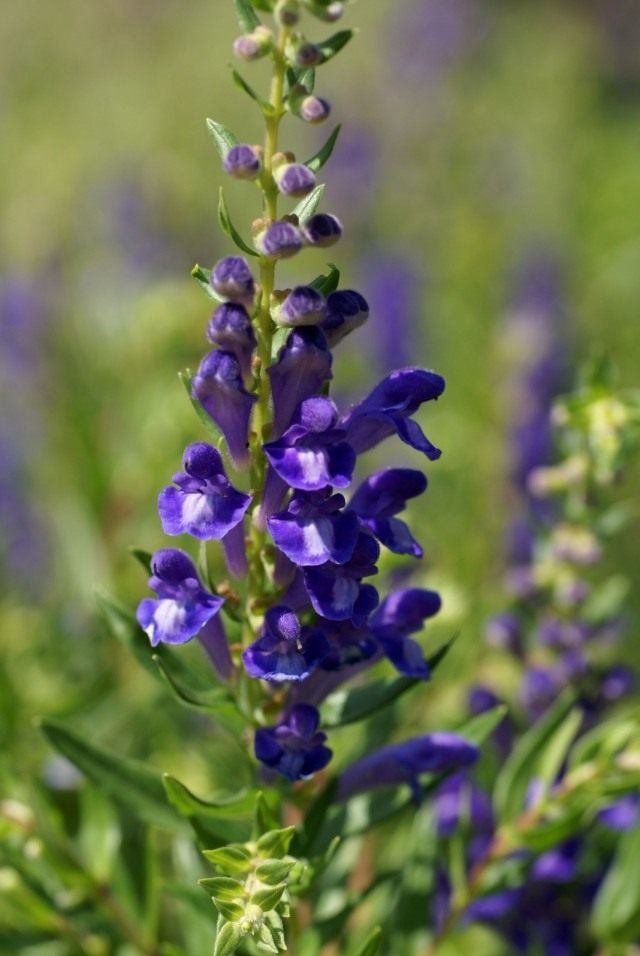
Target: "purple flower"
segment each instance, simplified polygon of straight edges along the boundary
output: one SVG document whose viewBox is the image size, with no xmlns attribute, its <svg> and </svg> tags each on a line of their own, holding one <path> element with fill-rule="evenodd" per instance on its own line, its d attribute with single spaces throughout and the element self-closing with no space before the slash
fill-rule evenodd
<svg viewBox="0 0 640 956">
<path fill-rule="evenodd" d="M 362 584 L 362 579 L 377 573 L 376 561 L 379 555 L 379 547 L 374 538 L 367 534 L 360 532 L 351 558 L 346 563 L 339 565 L 329 562 L 316 567 L 305 567 L 303 571 L 305 586 L 313 609 L 322 617 L 331 621 L 350 621 L 357 626 L 363 624 L 378 604 L 378 595 L 376 589 L 370 585 Z"/>
<path fill-rule="evenodd" d="M 292 109 L 301 119 L 312 124 L 324 122 L 329 117 L 331 110 L 331 106 L 327 100 L 307 93 L 302 87 L 298 94 L 293 96 L 291 103 Z"/>
<path fill-rule="evenodd" d="M 495 615 L 489 619 L 485 631 L 485 637 L 488 643 L 493 647 L 506 650 L 517 657 L 521 656 L 523 647 L 522 622 L 516 614 L 511 612 L 505 612 Z"/>
<path fill-rule="evenodd" d="M 298 286 L 292 290 L 284 301 L 277 309 L 273 319 L 277 324 L 290 327 L 316 325 L 322 320 L 326 310 L 326 303 L 323 295 L 311 286 Z"/>
<path fill-rule="evenodd" d="M 243 304 L 248 308 L 252 307 L 255 294 L 255 285 L 247 260 L 242 257 L 230 256 L 222 259 L 214 266 L 211 276 L 211 283 L 214 290 L 220 295 L 229 300 Z"/>
<path fill-rule="evenodd" d="M 298 228 L 288 221 L 276 221 L 267 227 L 265 231 L 258 236 L 256 241 L 258 249 L 264 255 L 276 259 L 290 258 L 302 249 L 302 237 Z"/>
<path fill-rule="evenodd" d="M 274 178 L 280 192 L 286 195 L 294 197 L 303 197 L 309 194 L 314 188 L 316 184 L 316 179 L 315 175 L 308 167 L 301 163 L 285 163 L 274 169 Z"/>
<path fill-rule="evenodd" d="M 380 657 L 380 648 L 366 624 L 356 627 L 349 621 L 322 621 L 322 628 L 329 645 L 329 651 L 321 662 L 320 666 L 323 671 L 340 671 L 370 662 Z"/>
<path fill-rule="evenodd" d="M 223 350 L 232 352 L 240 364 L 243 376 L 247 377 L 251 370 L 251 360 L 256 344 L 256 338 L 250 316 L 244 306 L 239 303 L 228 302 L 220 305 L 216 310 L 209 321 L 207 328 L 207 337 L 210 342 Z"/>
<path fill-rule="evenodd" d="M 338 415 L 335 405 L 330 399 L 317 396 L 306 399 L 300 404 L 292 425 L 287 429 L 279 440 L 263 445 L 265 454 L 276 473 L 293 488 L 308 491 L 320 490 L 329 485 L 342 488 L 349 486 L 355 464 L 355 452 L 344 440 L 345 434 L 343 430 L 336 427 Z"/>
<path fill-rule="evenodd" d="M 315 44 L 309 42 L 305 42 L 300 44 L 295 52 L 295 61 L 298 66 L 305 68 L 315 67 L 323 62 L 323 55 L 321 49 Z"/>
<path fill-rule="evenodd" d="M 437 399 L 443 392 L 445 385 L 444 379 L 434 372 L 413 368 L 407 368 L 391 373 L 363 400 L 352 408 L 340 421 L 340 426 L 346 430 L 348 442 L 358 454 L 373 448 L 387 437 L 395 433 L 406 443 L 425 454 L 431 460 L 439 459 L 441 452 L 426 437 L 419 426 L 411 417 L 424 402 Z"/>
<path fill-rule="evenodd" d="M 320 248 L 324 248 L 332 246 L 341 238 L 343 230 L 341 222 L 334 215 L 321 213 L 317 213 L 304 222 L 301 227 L 304 240 L 311 245 Z"/>
<path fill-rule="evenodd" d="M 525 675 L 520 688 L 520 699 L 523 707 L 536 719 L 541 716 L 548 707 L 553 703 L 560 689 L 557 678 L 550 670 L 540 667 L 530 667 Z"/>
<path fill-rule="evenodd" d="M 151 564 L 152 575 L 149 580 L 149 587 L 157 593 L 158 600 L 147 598 L 141 601 L 137 610 L 137 620 L 150 639 L 152 646 L 156 646 L 161 642 L 172 644 L 182 644 L 194 638 L 211 618 L 217 614 L 223 603 L 222 599 L 208 592 L 202 587 L 192 560 L 186 553 L 177 549 L 161 549 L 154 554 Z"/>
<path fill-rule="evenodd" d="M 160 493 L 158 504 L 163 530 L 167 535 L 189 534 L 201 540 L 222 539 L 233 528 L 241 522 L 251 501 L 251 496 L 235 489 L 227 479 L 221 454 L 213 447 L 205 443 L 195 443 L 188 446 L 183 457 L 184 472 L 176 474 L 173 479 L 177 487 L 169 486 Z"/>
<path fill-rule="evenodd" d="M 341 290 L 330 293 L 327 300 L 326 317 L 322 320 L 321 327 L 327 338 L 328 345 L 332 348 L 336 345 L 345 337 L 364 323 L 369 315 L 369 305 L 361 294 L 353 290 Z"/>
<path fill-rule="evenodd" d="M 462 827 L 468 827 L 471 831 L 489 834 L 493 832 L 495 823 L 492 804 L 489 796 L 481 790 L 463 773 L 458 773 L 447 778 L 439 788 L 434 801 L 434 813 L 439 838 L 450 838 Z"/>
<path fill-rule="evenodd" d="M 531 877 L 535 880 L 547 881 L 555 883 L 562 883 L 571 881 L 576 874 L 576 860 L 580 847 L 579 840 L 570 840 L 559 846 L 545 852 L 536 859 L 531 869 Z"/>
<path fill-rule="evenodd" d="M 276 362 L 268 369 L 271 385 L 274 410 L 274 434 L 277 439 L 289 425 L 294 412 L 303 400 L 319 393 L 325 383 L 331 379 L 332 357 L 322 332 L 317 327 L 298 328 L 288 336 L 284 347 L 281 351 Z"/>
<path fill-rule="evenodd" d="M 600 810 L 597 815 L 598 821 L 611 830 L 622 832 L 633 829 L 637 826 L 640 819 L 640 797 L 636 794 L 629 794 L 619 799 Z"/>
<path fill-rule="evenodd" d="M 421 472 L 411 469 L 391 468 L 376 473 L 364 481 L 355 492 L 349 504 L 349 508 L 356 513 L 367 529 L 371 531 L 380 542 L 393 552 L 399 554 L 409 554 L 418 558 L 424 553 L 413 537 L 407 525 L 395 516 L 406 507 L 407 500 L 423 493 L 427 486 L 427 479 Z"/>
<path fill-rule="evenodd" d="M 250 676 L 270 681 L 302 681 L 312 673 L 329 650 L 327 641 L 319 630 L 301 626 L 295 613 L 285 606 L 278 606 L 269 610 L 265 616 L 264 633 L 259 639 L 245 649 L 242 656 L 245 668 Z"/>
<path fill-rule="evenodd" d="M 273 34 L 269 29 L 261 25 L 251 32 L 238 37 L 234 42 L 233 48 L 235 55 L 244 60 L 252 61 L 263 57 L 269 53 L 273 47 Z"/>
<path fill-rule="evenodd" d="M 236 178 L 243 179 L 255 179 L 260 173 L 262 165 L 260 156 L 255 148 L 249 145 L 243 144 L 238 144 L 231 147 L 224 158 L 223 166 L 226 173 Z"/>
<path fill-rule="evenodd" d="M 421 796 L 419 775 L 426 773 L 437 774 L 459 769 L 475 763 L 479 755 L 479 749 L 460 735 L 450 732 L 436 732 L 384 747 L 350 766 L 339 778 L 337 797 L 343 801 L 357 794 L 380 786 L 406 783 L 410 785 L 417 801 Z"/>
<path fill-rule="evenodd" d="M 244 386 L 239 362 L 231 352 L 217 350 L 207 354 L 202 360 L 192 383 L 192 394 L 223 433 L 228 445 L 230 455 L 238 467 L 244 467 L 248 462 L 247 448 L 249 423 L 256 396 L 247 391 Z"/>
<path fill-rule="evenodd" d="M 385 374 L 394 369 L 406 366 L 417 352 L 424 349 L 424 342 L 420 342 L 421 323 L 420 319 L 421 303 L 421 289 L 420 274 L 409 256 L 401 253 L 389 254 L 368 253 L 360 268 L 367 277 L 367 288 L 372 314 L 370 336 L 367 340 L 377 369 Z"/>
<path fill-rule="evenodd" d="M 359 534 L 359 520 L 352 511 L 342 511 L 346 501 L 341 494 L 332 494 L 330 487 L 318 492 L 296 492 L 285 510 L 268 518 L 267 525 L 276 545 L 297 566 L 318 566 L 330 561 L 336 564 L 344 564 L 351 559 Z"/>
<path fill-rule="evenodd" d="M 332 751 L 325 746 L 326 735 L 318 731 L 320 717 L 316 708 L 306 704 L 298 704 L 293 706 L 285 720 L 273 727 L 260 728 L 256 731 L 254 743 L 255 755 L 262 763 L 291 780 L 306 779 L 326 766 L 332 758 Z"/>
<path fill-rule="evenodd" d="M 429 666 L 418 643 L 408 635 L 422 631 L 425 620 L 436 615 L 441 607 L 441 600 L 437 592 L 416 588 L 408 588 L 393 592 L 386 597 L 369 622 L 370 633 L 379 644 L 384 654 L 401 673 L 408 676 L 426 679 L 430 676 Z"/>
</svg>

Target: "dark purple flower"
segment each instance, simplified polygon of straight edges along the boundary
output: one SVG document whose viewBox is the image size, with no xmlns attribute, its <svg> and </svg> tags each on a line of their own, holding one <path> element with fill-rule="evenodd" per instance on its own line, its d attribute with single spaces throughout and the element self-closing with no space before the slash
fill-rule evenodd
<svg viewBox="0 0 640 956">
<path fill-rule="evenodd" d="M 318 566 L 330 561 L 336 564 L 344 564 L 351 559 L 359 533 L 359 520 L 352 511 L 343 511 L 345 500 L 341 494 L 332 494 L 331 488 L 316 492 L 296 492 L 285 510 L 268 518 L 267 524 L 275 544 L 297 566 Z"/>
<path fill-rule="evenodd" d="M 307 69 L 318 65 L 323 62 L 323 55 L 321 49 L 315 44 L 308 42 L 302 42 L 295 51 L 295 61 L 297 66 Z"/>
<path fill-rule="evenodd" d="M 493 833 L 495 821 L 490 797 L 476 786 L 464 773 L 457 773 L 447 778 L 438 789 L 434 802 L 434 813 L 439 838 L 450 838 L 462 827 L 474 832 Z"/>
<path fill-rule="evenodd" d="M 298 0 L 279 0 L 276 6 L 275 15 L 277 22 L 281 25 L 291 27 L 297 25 L 300 19 L 300 9 Z"/>
<path fill-rule="evenodd" d="M 284 301 L 275 311 L 274 320 L 278 325 L 291 327 L 317 325 L 322 319 L 326 310 L 326 303 L 323 295 L 311 286 L 298 286 L 292 290 Z"/>
<path fill-rule="evenodd" d="M 216 350 L 207 354 L 202 360 L 192 383 L 192 394 L 223 433 L 233 460 L 238 467 L 244 467 L 249 462 L 247 452 L 249 423 L 253 405 L 257 401 L 256 396 L 247 391 L 242 380 L 240 364 L 232 353 L 220 350 Z"/>
<path fill-rule="evenodd" d="M 223 165 L 225 172 L 236 178 L 243 179 L 255 179 L 260 173 L 262 165 L 260 156 L 255 148 L 249 145 L 243 144 L 238 144 L 231 147 L 224 158 Z"/>
<path fill-rule="evenodd" d="M 207 337 L 210 342 L 222 349 L 233 353 L 240 364 L 243 376 L 247 377 L 251 370 L 251 360 L 256 344 L 256 338 L 250 316 L 244 306 L 239 303 L 228 302 L 220 305 L 216 310 L 209 321 L 207 328 Z"/>
<path fill-rule="evenodd" d="M 376 589 L 370 585 L 362 584 L 362 579 L 377 573 L 376 561 L 379 555 L 379 547 L 374 538 L 367 534 L 360 533 L 351 557 L 348 562 L 338 565 L 330 562 L 316 567 L 305 567 L 303 571 L 305 586 L 313 608 L 322 617 L 330 621 L 350 621 L 357 626 L 363 624 L 378 604 L 378 595 Z"/>
<path fill-rule="evenodd" d="M 358 454 L 373 448 L 387 437 L 395 433 L 406 443 L 425 454 L 432 460 L 439 458 L 441 453 L 426 437 L 419 426 L 411 417 L 424 402 L 436 399 L 442 394 L 445 386 L 444 379 L 436 373 L 416 368 L 407 368 L 391 373 L 363 400 L 352 408 L 340 421 L 340 426 L 346 430 L 348 442 Z"/>
<path fill-rule="evenodd" d="M 365 298 L 355 290 L 340 290 L 330 293 L 327 299 L 326 317 L 322 320 L 321 327 L 327 338 L 328 345 L 332 348 L 353 331 L 365 323 L 369 315 L 369 306 Z"/>
<path fill-rule="evenodd" d="M 343 230 L 341 222 L 338 218 L 331 214 L 317 213 L 304 222 L 301 227 L 303 238 L 309 244 L 319 248 L 324 248 L 332 246 L 341 238 Z"/>
<path fill-rule="evenodd" d="M 285 163 L 274 169 L 274 178 L 280 192 L 286 195 L 294 197 L 303 197 L 309 194 L 314 188 L 316 184 L 316 179 L 315 175 L 308 167 L 301 163 Z"/>
<path fill-rule="evenodd" d="M 234 668 L 222 619 L 222 615 L 218 614 L 207 622 L 198 634 L 198 639 L 208 656 L 218 676 L 225 682 L 229 681 L 234 672 Z"/>
<path fill-rule="evenodd" d="M 276 726 L 260 728 L 256 731 L 254 743 L 255 755 L 266 766 L 278 772 L 290 780 L 306 779 L 326 766 L 332 758 L 332 751 L 325 746 L 326 735 L 318 731 L 320 717 L 316 708 L 306 704 L 298 704 L 293 706 L 287 718 Z"/>
<path fill-rule="evenodd" d="M 613 666 L 606 671 L 602 677 L 600 687 L 600 695 L 603 701 L 610 703 L 616 702 L 631 693 L 635 688 L 637 684 L 637 679 L 635 674 L 632 669 L 624 665 L 620 664 Z"/>
<path fill-rule="evenodd" d="M 154 554 L 151 564 L 152 575 L 149 580 L 149 587 L 156 592 L 158 599 L 143 598 L 137 609 L 137 620 L 150 639 L 152 646 L 156 646 L 161 642 L 172 644 L 182 644 L 194 638 L 209 620 L 217 614 L 223 603 L 222 599 L 208 592 L 202 587 L 192 560 L 186 553 L 177 549 L 161 549 Z"/>
<path fill-rule="evenodd" d="M 332 357 L 322 332 L 315 326 L 292 331 L 279 355 L 277 361 L 267 370 L 270 378 L 274 410 L 274 434 L 277 439 L 289 425 L 295 411 L 303 400 L 319 393 L 325 383 L 331 379 Z"/>
<path fill-rule="evenodd" d="M 301 626 L 296 614 L 284 606 L 278 606 L 269 610 L 265 615 L 264 634 L 244 650 L 242 657 L 246 671 L 253 677 L 275 682 L 304 680 L 312 673 L 329 650 L 329 646 L 323 635 L 319 630 Z"/>
<path fill-rule="evenodd" d="M 367 662 L 371 662 L 381 656 L 379 645 L 371 634 L 366 624 L 356 627 L 349 621 L 322 621 L 322 628 L 329 645 L 329 651 L 319 666 L 325 671 L 341 671 L 347 668 L 352 669 Z"/>
<path fill-rule="evenodd" d="M 222 539 L 233 528 L 241 522 L 251 501 L 251 496 L 243 493 L 233 487 L 226 475 L 222 457 L 216 449 L 205 443 L 195 443 L 188 446 L 183 457 L 184 472 L 176 474 L 173 479 L 177 487 L 169 486 L 160 493 L 158 503 L 159 512 L 164 532 L 169 535 L 188 534 L 201 540 Z"/>
<path fill-rule="evenodd" d="M 576 874 L 577 857 L 580 847 L 579 841 L 574 839 L 541 854 L 533 863 L 530 876 L 535 880 L 546 881 L 556 883 L 563 883 L 572 880 Z"/>
<path fill-rule="evenodd" d="M 211 275 L 211 284 L 216 293 L 234 302 L 239 302 L 248 308 L 252 307 L 255 294 L 255 283 L 248 264 L 244 257 L 230 256 L 222 259 L 214 266 Z"/>
<path fill-rule="evenodd" d="M 349 504 L 349 508 L 356 513 L 363 523 L 380 542 L 393 552 L 399 554 L 409 554 L 415 557 L 422 557 L 423 550 L 413 537 L 407 525 L 395 516 L 406 508 L 407 500 L 423 493 L 427 486 L 427 479 L 421 472 L 412 469 L 390 468 L 374 474 L 364 481 L 355 492 Z"/>
<path fill-rule="evenodd" d="M 264 445 L 265 454 L 276 473 L 293 488 L 308 491 L 320 490 L 329 485 L 342 488 L 349 486 L 355 464 L 355 451 L 344 441 L 345 431 L 336 427 L 338 415 L 336 407 L 330 399 L 316 396 L 304 400 L 299 407 L 292 424 L 278 440 Z"/>
<path fill-rule="evenodd" d="M 258 249 L 264 255 L 276 259 L 290 258 L 302 249 L 302 237 L 299 229 L 291 223 L 284 221 L 276 221 L 266 228 L 264 232 L 258 236 L 256 241 Z"/>
<path fill-rule="evenodd" d="M 393 592 L 386 597 L 369 622 L 369 629 L 371 634 L 381 647 L 384 654 L 401 673 L 408 676 L 426 679 L 430 676 L 429 667 L 419 644 L 408 635 L 422 631 L 425 620 L 436 615 L 441 607 L 441 600 L 437 592 L 418 588 L 408 588 Z"/>
<path fill-rule="evenodd" d="M 417 800 L 421 797 L 419 775 L 426 773 L 435 774 L 447 772 L 469 766 L 478 761 L 479 749 L 463 737 L 453 732 L 435 732 L 399 743 L 384 747 L 350 766 L 339 778 L 337 797 L 344 800 L 364 791 L 384 785 L 406 783 L 410 785 Z"/>
</svg>

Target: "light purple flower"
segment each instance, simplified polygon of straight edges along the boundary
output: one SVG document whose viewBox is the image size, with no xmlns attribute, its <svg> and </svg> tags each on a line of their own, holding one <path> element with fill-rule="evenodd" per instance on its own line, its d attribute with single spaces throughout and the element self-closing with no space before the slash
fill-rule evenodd
<svg viewBox="0 0 640 956">
<path fill-rule="evenodd" d="M 149 580 L 149 587 L 156 592 L 158 599 L 143 598 L 137 609 L 137 620 L 150 639 L 152 646 L 156 647 L 159 643 L 180 644 L 190 641 L 219 612 L 224 600 L 206 591 L 202 586 L 192 560 L 186 553 L 177 549 L 161 549 L 154 554 L 151 564 L 152 575 Z"/>
<path fill-rule="evenodd" d="M 271 258 L 278 259 L 289 258 L 299 252 L 303 244 L 301 233 L 298 228 L 288 221 L 276 221 L 269 226 L 256 240 L 257 247 L 262 254 Z"/>
<path fill-rule="evenodd" d="M 223 166 L 226 173 L 236 178 L 252 180 L 256 178 L 260 173 L 262 165 L 260 156 L 254 147 L 246 144 L 236 144 L 230 148 L 225 157 L 223 162 Z"/>
<path fill-rule="evenodd" d="M 220 295 L 234 302 L 239 302 L 248 308 L 253 305 L 255 293 L 255 283 L 248 264 L 244 257 L 230 256 L 222 259 L 214 266 L 211 275 L 211 283 L 214 290 Z"/>
<path fill-rule="evenodd" d="M 241 522 L 251 501 L 251 496 L 234 489 L 226 475 L 222 457 L 216 449 L 205 443 L 195 443 L 188 446 L 183 457 L 184 472 L 176 474 L 173 479 L 177 487 L 169 486 L 160 493 L 158 504 L 163 530 L 167 535 L 189 534 L 201 540 L 222 539 L 237 525 Z"/>
<path fill-rule="evenodd" d="M 283 163 L 274 170 L 274 178 L 280 192 L 286 195 L 294 197 L 303 197 L 309 194 L 314 188 L 316 184 L 316 179 L 315 175 L 308 167 L 301 163 Z"/>
<path fill-rule="evenodd" d="M 359 520 L 353 511 L 343 511 L 345 500 L 341 494 L 332 494 L 331 488 L 316 492 L 296 492 L 285 510 L 268 518 L 267 526 L 276 545 L 297 566 L 318 566 L 330 561 L 337 564 L 344 564 L 351 558 L 359 535 Z"/>
<path fill-rule="evenodd" d="M 244 306 L 240 303 L 228 302 L 220 305 L 210 319 L 207 328 L 207 337 L 210 342 L 223 350 L 232 352 L 239 362 L 244 378 L 250 374 L 252 356 L 256 346 L 256 338 L 250 316 Z"/>
</svg>

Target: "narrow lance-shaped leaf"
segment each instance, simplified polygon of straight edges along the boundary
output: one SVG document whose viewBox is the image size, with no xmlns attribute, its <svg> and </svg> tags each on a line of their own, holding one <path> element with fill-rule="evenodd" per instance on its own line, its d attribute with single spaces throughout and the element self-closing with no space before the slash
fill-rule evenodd
<svg viewBox="0 0 640 956">
<path fill-rule="evenodd" d="M 260 21 L 250 1 L 251 0 L 234 0 L 234 4 L 237 20 L 243 32 L 247 33 L 251 32 L 260 25 Z"/>
<path fill-rule="evenodd" d="M 214 951 L 214 956 L 232 956 L 236 951 L 241 941 L 246 934 L 237 923 L 226 922 L 220 927 L 216 937 Z"/>
<path fill-rule="evenodd" d="M 355 36 L 355 30 L 349 30 L 340 31 L 318 44 L 323 57 L 322 62 L 326 63 L 344 48 L 344 46 Z"/>
<path fill-rule="evenodd" d="M 197 263 L 191 271 L 191 275 L 196 281 L 207 295 L 216 302 L 220 303 L 225 301 L 224 297 L 215 292 L 209 280 L 209 275 Z"/>
<path fill-rule="evenodd" d="M 305 165 L 314 172 L 318 172 L 327 162 L 330 158 L 332 154 L 341 131 L 341 125 L 338 125 L 332 132 L 320 150 L 306 161 Z"/>
<path fill-rule="evenodd" d="M 232 222 L 227 209 L 222 187 L 220 187 L 218 209 L 218 218 L 221 228 L 225 234 L 229 236 L 242 251 L 249 255 L 257 257 L 258 255 L 257 251 L 248 245 L 242 238 Z"/>
<path fill-rule="evenodd" d="M 221 160 L 225 158 L 228 152 L 238 141 L 234 134 L 222 124 L 209 118 L 206 121 L 207 128 L 213 140 Z"/>
<path fill-rule="evenodd" d="M 42 720 L 41 729 L 53 747 L 70 761 L 99 787 L 118 801 L 128 806 L 142 819 L 171 830 L 182 829 L 184 825 L 178 815 L 168 803 L 160 776 L 138 761 L 121 757 L 104 748 L 91 744 L 57 721 Z"/>
<path fill-rule="evenodd" d="M 231 71 L 233 80 L 237 86 L 258 104 L 266 115 L 270 114 L 273 110 L 271 104 L 260 96 L 234 67 Z"/>
<path fill-rule="evenodd" d="M 300 201 L 292 211 L 292 215 L 297 216 L 298 220 L 302 224 L 312 217 L 318 208 L 321 198 L 325 188 L 324 184 L 320 184 L 314 188 L 310 194 Z"/>
<path fill-rule="evenodd" d="M 598 938 L 603 942 L 625 943 L 637 939 L 640 921 L 640 827 L 631 832 L 624 834 L 620 840 L 615 858 L 597 894 L 592 911 L 592 926 Z"/>
<path fill-rule="evenodd" d="M 333 263 L 328 263 L 330 271 L 327 275 L 321 274 L 309 283 L 311 287 L 319 291 L 326 296 L 337 289 L 340 281 L 340 271 Z"/>
<path fill-rule="evenodd" d="M 379 953 L 382 935 L 382 931 L 380 927 L 374 928 L 366 939 L 362 947 L 357 951 L 357 956 L 375 956 Z"/>
</svg>

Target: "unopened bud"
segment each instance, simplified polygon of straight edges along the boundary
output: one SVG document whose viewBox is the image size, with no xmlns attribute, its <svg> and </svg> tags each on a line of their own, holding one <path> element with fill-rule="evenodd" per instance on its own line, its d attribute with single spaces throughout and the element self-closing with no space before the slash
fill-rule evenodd
<svg viewBox="0 0 640 956">
<path fill-rule="evenodd" d="M 292 113 L 298 116 L 306 122 L 314 124 L 320 123 L 327 119 L 330 114 L 331 110 L 330 104 L 325 100 L 309 93 L 305 87 L 298 86 L 293 88 L 289 96 L 289 107 Z"/>
<path fill-rule="evenodd" d="M 273 48 L 273 34 L 269 29 L 263 26 L 259 26 L 251 33 L 242 35 L 235 40 L 233 47 L 235 55 L 242 59 L 250 61 L 260 59 L 269 53 Z"/>
<path fill-rule="evenodd" d="M 277 324 L 289 327 L 312 325 L 319 323 L 325 315 L 326 303 L 323 295 L 312 287 L 304 286 L 298 286 L 292 290 L 284 301 L 272 312 L 274 320 Z"/>
<path fill-rule="evenodd" d="M 275 7 L 274 14 L 276 21 L 282 26 L 291 27 L 297 25 L 300 19 L 300 10 L 298 0 L 279 0 Z"/>
<path fill-rule="evenodd" d="M 343 231 L 341 223 L 336 217 L 330 214 L 319 213 L 313 216 L 303 224 L 302 231 L 305 241 L 310 245 L 321 248 L 325 248 L 334 245 L 340 238 Z"/>
<path fill-rule="evenodd" d="M 255 179 L 260 173 L 262 165 L 260 154 L 256 148 L 245 144 L 237 144 L 230 148 L 223 162 L 223 166 L 226 173 L 238 179 Z"/>
<path fill-rule="evenodd" d="M 302 237 L 298 228 L 289 222 L 282 220 L 273 223 L 256 236 L 256 245 L 262 254 L 271 258 L 278 259 L 288 258 L 296 254 L 302 247 Z"/>
<path fill-rule="evenodd" d="M 345 4 L 339 0 L 327 3 L 320 0 L 303 0 L 308 11 L 318 18 L 326 22 L 334 22 L 341 18 L 344 12 Z"/>
<path fill-rule="evenodd" d="M 275 168 L 273 173 L 275 181 L 280 192 L 286 195 L 296 197 L 303 197 L 309 194 L 314 188 L 316 184 L 316 178 L 313 172 L 303 164 L 299 163 L 285 163 Z"/>
</svg>

